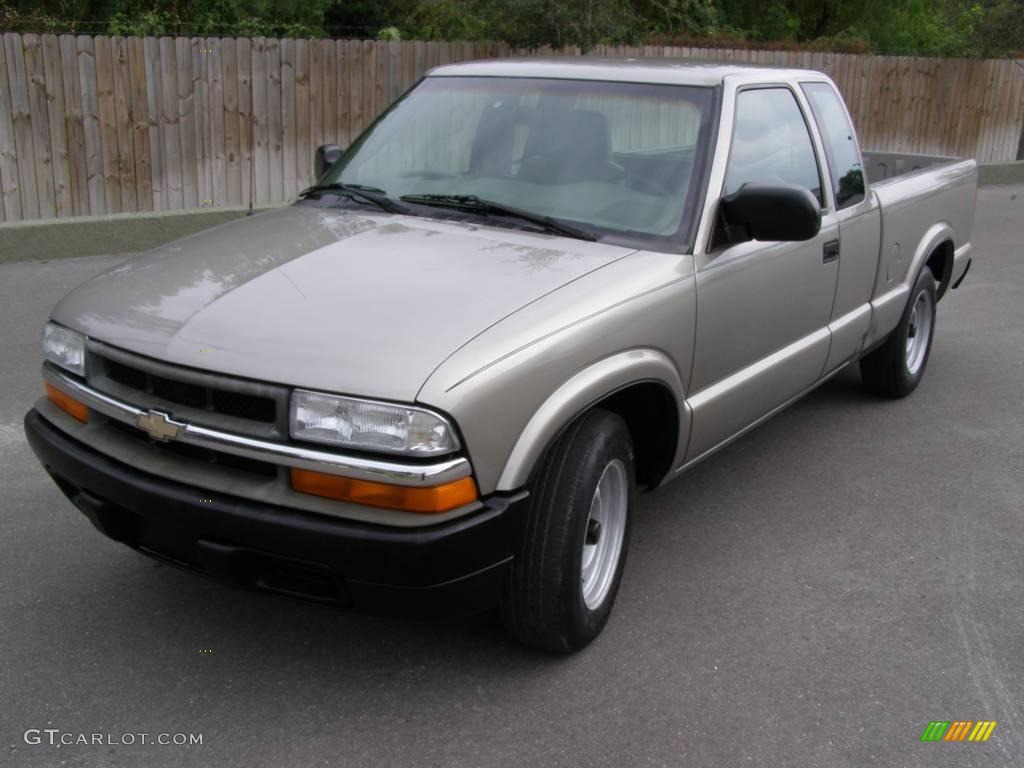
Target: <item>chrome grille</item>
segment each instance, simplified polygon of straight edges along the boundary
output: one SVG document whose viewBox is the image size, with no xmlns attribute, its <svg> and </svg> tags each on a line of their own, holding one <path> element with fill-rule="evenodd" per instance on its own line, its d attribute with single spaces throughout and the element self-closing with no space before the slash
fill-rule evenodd
<svg viewBox="0 0 1024 768">
<path fill-rule="evenodd" d="M 92 387 L 144 409 L 162 409 L 179 419 L 250 436 L 287 439 L 288 388 L 172 365 L 121 350 L 99 342 L 89 341 L 87 380 Z"/>
<path fill-rule="evenodd" d="M 144 432 L 132 426 L 113 420 L 109 420 L 109 427 L 129 439 L 145 445 L 152 451 L 158 454 L 169 454 L 187 459 L 237 470 L 264 478 L 277 478 L 279 470 L 278 466 L 271 463 L 234 455 L 190 444 L 177 442 L 161 442 L 152 439 Z"/>
<path fill-rule="evenodd" d="M 167 402 L 265 423 L 274 423 L 276 419 L 276 404 L 272 398 L 215 388 L 159 376 L 107 358 L 104 362 L 106 375 L 112 380 L 124 386 L 151 394 Z"/>
</svg>

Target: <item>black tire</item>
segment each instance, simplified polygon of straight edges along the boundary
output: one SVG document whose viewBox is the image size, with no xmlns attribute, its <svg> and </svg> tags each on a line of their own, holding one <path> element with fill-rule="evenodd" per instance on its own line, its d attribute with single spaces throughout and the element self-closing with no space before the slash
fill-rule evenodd
<svg viewBox="0 0 1024 768">
<path fill-rule="evenodd" d="M 910 294 L 910 298 L 899 323 L 881 346 L 871 352 L 860 360 L 861 375 L 864 386 L 870 391 L 881 396 L 892 398 L 902 398 L 914 391 L 922 379 L 928 360 L 933 339 L 937 300 L 936 280 L 930 269 L 926 266 L 921 271 Z M 908 364 L 907 345 L 909 336 L 927 330 L 927 336 L 920 362 L 912 369 Z M 922 305 L 918 302 L 926 302 L 928 311 L 927 323 L 918 328 L 912 326 L 912 316 L 917 317 L 915 310 L 922 312 Z"/>
<path fill-rule="evenodd" d="M 628 428 L 619 415 L 595 408 L 574 422 L 552 448 L 532 484 L 531 502 L 520 551 L 514 562 L 507 591 L 501 606 L 501 616 L 508 631 L 524 645 L 549 651 L 567 653 L 582 649 L 602 631 L 612 610 L 627 555 L 635 490 L 634 451 Z M 621 547 L 609 588 L 599 605 L 589 608 L 584 600 L 582 583 L 583 548 L 596 489 L 609 466 L 621 475 L 617 462 L 625 469 L 627 503 Z"/>
</svg>

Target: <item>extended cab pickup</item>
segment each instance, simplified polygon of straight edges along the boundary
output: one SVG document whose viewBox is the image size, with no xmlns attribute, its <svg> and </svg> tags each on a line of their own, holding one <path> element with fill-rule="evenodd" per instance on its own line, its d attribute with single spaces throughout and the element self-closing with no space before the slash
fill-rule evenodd
<svg viewBox="0 0 1024 768">
<path fill-rule="evenodd" d="M 854 362 L 870 391 L 897 398 L 914 391 L 927 365 L 938 300 L 962 280 L 969 266 L 977 173 L 973 160 L 943 162 L 872 183 L 870 169 L 888 161 L 862 157 L 847 110 L 830 78 L 818 72 L 672 61 L 567 59 L 479 62 L 435 68 L 344 150 L 331 144 L 317 150 L 318 181 L 293 204 L 218 227 L 134 258 L 74 290 L 56 306 L 43 336 L 45 395 L 25 417 L 30 445 L 61 489 L 101 532 L 148 554 L 237 584 L 361 610 L 419 612 L 499 606 L 508 629 L 525 644 L 562 651 L 578 650 L 598 634 L 609 616 L 624 566 L 637 490 L 664 484 Z"/>
</svg>

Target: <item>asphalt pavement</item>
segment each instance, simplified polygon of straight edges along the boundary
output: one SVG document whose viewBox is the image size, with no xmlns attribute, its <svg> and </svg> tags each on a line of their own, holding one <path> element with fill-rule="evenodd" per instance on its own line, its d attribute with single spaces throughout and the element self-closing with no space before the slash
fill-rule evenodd
<svg viewBox="0 0 1024 768">
<path fill-rule="evenodd" d="M 629 563 L 614 615 L 604 634 L 584 652 L 565 659 L 519 649 L 487 618 L 432 623 L 365 617 L 237 590 L 161 565 L 101 537 L 47 478 L 24 442 L 20 418 L 40 394 L 38 336 L 50 309 L 65 291 L 120 259 L 98 258 L 0 265 L 0 759 L 13 766 L 648 766 L 1004 766 L 1024 764 L 1024 190 L 1023 186 L 983 188 L 975 228 L 975 262 L 965 284 L 939 304 L 937 335 L 923 384 L 909 400 L 886 402 L 863 394 L 856 371 L 848 371 L 672 484 L 640 499 Z M 922 732 L 932 720 L 997 720 L 987 743 L 921 743 Z M 202 745 L 140 744 L 139 734 L 201 734 Z M 125 743 L 50 745 L 45 729 Z"/>
</svg>

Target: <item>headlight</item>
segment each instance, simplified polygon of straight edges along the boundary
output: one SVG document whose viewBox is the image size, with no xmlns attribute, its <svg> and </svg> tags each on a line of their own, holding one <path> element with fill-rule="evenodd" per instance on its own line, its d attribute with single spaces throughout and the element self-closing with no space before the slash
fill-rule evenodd
<svg viewBox="0 0 1024 768">
<path fill-rule="evenodd" d="M 292 438 L 330 444 L 359 450 L 378 451 L 415 456 L 430 456 L 449 453 L 459 448 L 458 440 L 450 423 L 442 417 L 424 409 L 332 395 L 296 389 L 291 398 L 290 431 Z"/>
<path fill-rule="evenodd" d="M 48 321 L 44 329 L 42 348 L 44 358 L 58 366 L 70 372 L 81 376 L 85 376 L 85 337 L 81 334 Z"/>
</svg>

